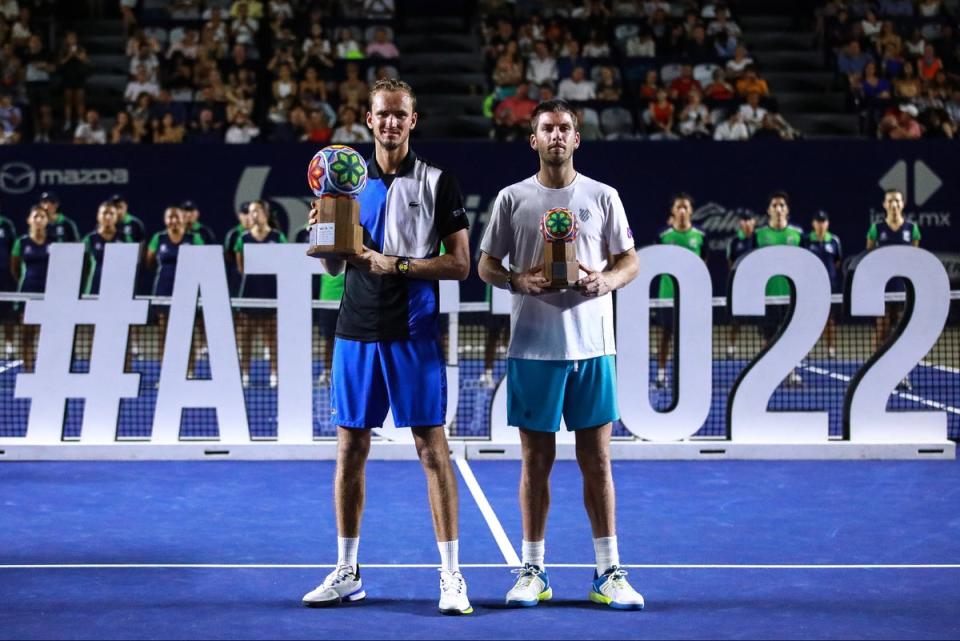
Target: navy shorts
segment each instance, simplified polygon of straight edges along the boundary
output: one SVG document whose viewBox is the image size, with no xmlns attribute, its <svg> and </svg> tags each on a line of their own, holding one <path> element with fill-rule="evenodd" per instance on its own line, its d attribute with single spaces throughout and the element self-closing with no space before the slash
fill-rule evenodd
<svg viewBox="0 0 960 641">
<path fill-rule="evenodd" d="M 348 428 L 370 428 L 383 426 L 388 410 L 392 409 L 396 427 L 421 427 L 445 425 L 447 390 L 445 363 L 437 339 L 419 339 L 371 342 L 354 341 L 337 337 L 334 346 L 331 381 L 333 412 L 332 420 L 336 425 Z"/>
</svg>

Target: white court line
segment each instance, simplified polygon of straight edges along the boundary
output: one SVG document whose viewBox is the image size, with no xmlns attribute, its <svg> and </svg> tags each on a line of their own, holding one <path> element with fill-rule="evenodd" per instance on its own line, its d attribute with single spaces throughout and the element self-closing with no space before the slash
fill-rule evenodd
<svg viewBox="0 0 960 641">
<path fill-rule="evenodd" d="M 816 570 L 937 569 L 960 570 L 960 564 L 641 564 L 629 565 L 622 566 L 629 569 L 695 569 L 718 570 Z M 331 569 L 334 565 L 312 564 L 13 564 L 5 565 L 0 563 L 0 570 L 45 569 Z M 435 569 L 439 566 L 435 564 L 363 564 L 362 567 L 372 569 Z M 460 568 L 514 568 L 517 564 L 477 564 L 461 563 Z M 595 569 L 595 564 L 549 563 L 548 568 L 570 568 Z"/>
<path fill-rule="evenodd" d="M 10 361 L 4 366 L 0 368 L 0 375 L 23 364 L 23 360 L 18 360 L 16 361 Z"/>
<path fill-rule="evenodd" d="M 456 464 L 463 478 L 494 537 L 507 564 L 513 567 L 519 567 L 521 563 L 520 559 L 510 542 L 501 524 L 472 471 L 466 459 L 458 458 Z"/>
<path fill-rule="evenodd" d="M 915 395 L 910 393 L 894 391 L 894 395 L 910 401 L 940 410 L 955 414 L 960 415 L 960 409 Z M 800 367 L 813 373 L 825 376 L 837 380 L 847 382 L 851 382 L 851 377 L 817 367 L 808 365 L 801 365 Z"/>
<path fill-rule="evenodd" d="M 960 374 L 960 368 L 957 368 L 935 364 L 929 361 L 923 360 L 920 364 L 927 367 L 948 373 L 955 374 Z"/>
</svg>

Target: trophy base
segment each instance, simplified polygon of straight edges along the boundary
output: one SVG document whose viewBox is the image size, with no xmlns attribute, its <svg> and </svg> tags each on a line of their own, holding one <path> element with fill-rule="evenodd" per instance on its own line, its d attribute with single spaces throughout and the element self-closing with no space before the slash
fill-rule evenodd
<svg viewBox="0 0 960 641">
<path fill-rule="evenodd" d="M 359 224 L 359 204 L 355 199 L 344 197 L 325 197 L 320 200 L 318 221 L 310 228 L 309 248 L 306 255 L 317 258 L 341 258 L 362 253 L 364 229 Z"/>
<path fill-rule="evenodd" d="M 579 266 L 577 262 L 556 262 L 545 264 L 544 269 L 544 275 L 549 281 L 546 287 L 549 289 L 565 289 L 574 288 L 579 279 Z"/>
</svg>

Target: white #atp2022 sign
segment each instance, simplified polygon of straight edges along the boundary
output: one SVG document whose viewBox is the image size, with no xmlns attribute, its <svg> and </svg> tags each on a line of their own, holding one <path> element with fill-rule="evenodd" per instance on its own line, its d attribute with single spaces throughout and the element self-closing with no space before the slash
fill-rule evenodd
<svg viewBox="0 0 960 641">
<path fill-rule="evenodd" d="M 79 299 L 83 245 L 52 245 L 45 298 L 27 302 L 24 322 L 41 326 L 35 371 L 17 375 L 15 397 L 32 399 L 26 436 L 0 438 L 0 444 L 63 445 L 62 430 L 66 399 L 85 399 L 80 444 L 114 444 L 121 398 L 137 397 L 140 375 L 123 371 L 130 326 L 147 323 L 148 302 L 133 298 L 138 246 L 116 243 L 107 245 L 99 298 Z M 712 393 L 712 319 L 710 275 L 701 259 L 685 249 L 661 245 L 639 249 L 640 275 L 617 295 L 618 379 L 621 417 L 636 437 L 655 442 L 679 441 L 695 434 L 707 419 Z M 182 248 L 167 329 L 151 443 L 179 444 L 182 408 L 214 407 L 220 427 L 219 443 L 250 444 L 232 313 L 220 246 Z M 848 292 L 850 312 L 855 316 L 874 317 L 884 315 L 884 286 L 893 277 L 907 278 L 913 285 L 912 313 L 894 343 L 868 361 L 852 379 L 846 393 L 844 420 L 851 443 L 940 442 L 946 440 L 946 414 L 942 411 L 910 411 L 908 429 L 904 429 L 904 412 L 886 412 L 888 394 L 932 348 L 943 330 L 949 310 L 949 281 L 941 263 L 930 253 L 914 247 L 886 247 L 869 252 L 857 265 Z M 794 283 L 796 311 L 776 340 L 742 372 L 728 399 L 728 433 L 730 441 L 744 443 L 828 443 L 829 436 L 827 412 L 768 412 L 767 404 L 776 387 L 813 348 L 828 320 L 831 290 L 822 263 L 809 251 L 787 246 L 758 249 L 737 262 L 731 285 L 731 313 L 740 316 L 763 316 L 765 284 L 772 275 L 785 275 Z M 312 444 L 311 278 L 322 271 L 322 263 L 305 255 L 306 245 L 278 244 L 247 247 L 245 266 L 249 273 L 276 275 L 278 286 L 278 444 Z M 655 411 L 648 392 L 650 284 L 661 274 L 671 274 L 679 283 L 676 400 L 670 411 Z M 188 379 L 188 366 L 198 296 L 202 301 L 212 378 Z M 76 325 L 94 325 L 89 373 L 71 373 L 72 346 Z M 491 441 L 513 442 L 518 433 L 505 425 L 505 385 L 500 385 L 492 410 Z M 441 283 L 441 313 L 456 312 L 460 300 L 457 282 Z M 448 423 L 456 410 L 458 385 L 456 368 L 448 368 Z M 409 433 L 386 425 L 383 433 Z"/>
</svg>

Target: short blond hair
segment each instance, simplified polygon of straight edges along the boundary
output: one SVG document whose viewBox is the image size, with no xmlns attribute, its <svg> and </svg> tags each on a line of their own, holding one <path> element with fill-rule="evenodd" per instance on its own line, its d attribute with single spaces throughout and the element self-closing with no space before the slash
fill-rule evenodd
<svg viewBox="0 0 960 641">
<path fill-rule="evenodd" d="M 414 91 L 410 85 L 402 80 L 391 78 L 377 80 L 374 84 L 370 92 L 370 96 L 371 104 L 374 95 L 379 92 L 403 92 L 410 96 L 413 106 L 413 110 L 416 111 L 417 100 Z"/>
</svg>

